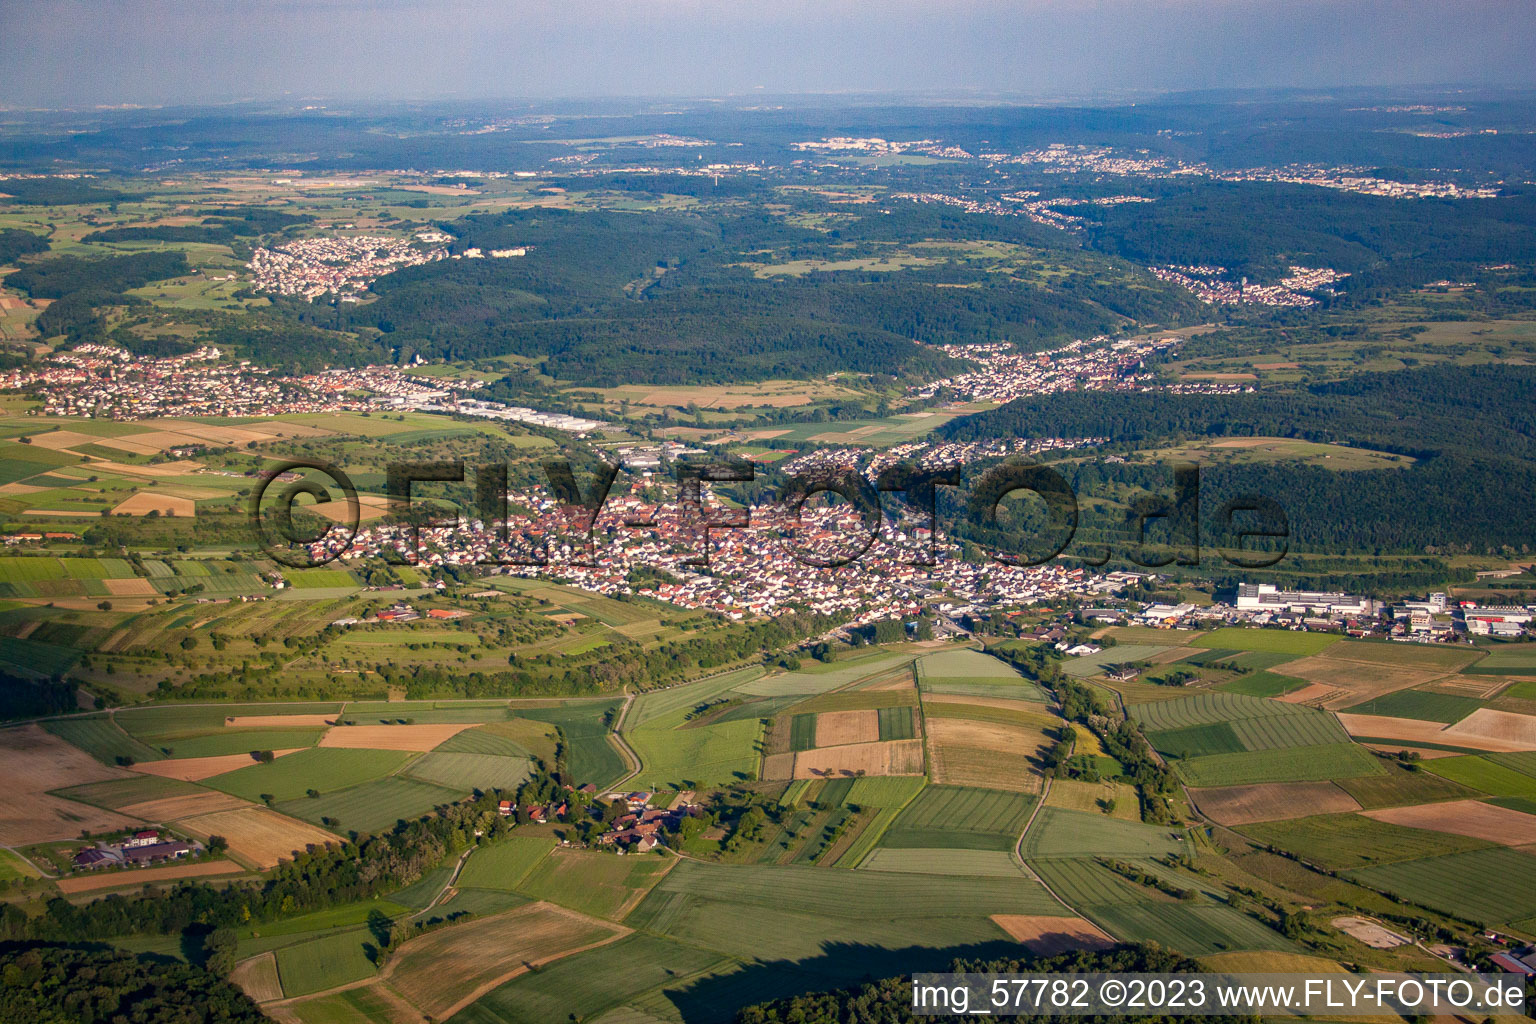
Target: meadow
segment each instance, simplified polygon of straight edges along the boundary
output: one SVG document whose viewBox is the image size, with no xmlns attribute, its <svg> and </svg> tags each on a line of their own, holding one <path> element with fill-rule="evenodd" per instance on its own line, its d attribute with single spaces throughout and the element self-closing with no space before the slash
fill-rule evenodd
<svg viewBox="0 0 1536 1024">
<path fill-rule="evenodd" d="M 1457 757 L 1437 758 L 1424 762 L 1423 769 L 1445 779 L 1494 796 L 1531 798 L 1536 800 L 1536 778 L 1490 757 L 1482 755 L 1467 755 Z"/>
<path fill-rule="evenodd" d="M 1305 860 L 1333 871 L 1341 871 L 1487 848 L 1493 844 L 1452 834 L 1390 824 L 1355 814 L 1324 815 L 1240 826 L 1239 831 L 1262 843 L 1293 853 Z"/>
<path fill-rule="evenodd" d="M 678 861 L 670 857 L 634 855 L 619 857 L 607 852 L 572 850 L 558 850 L 537 861 L 518 886 L 519 892 L 601 918 L 620 920 Z"/>
<path fill-rule="evenodd" d="M 1316 654 L 1341 639 L 1338 634 L 1305 632 L 1288 630 L 1236 627 L 1221 627 L 1191 641 L 1193 645 L 1202 647 L 1287 654 L 1298 657 Z"/>
<path fill-rule="evenodd" d="M 1296 747 L 1211 755 L 1177 762 L 1176 769 L 1190 785 L 1202 787 L 1231 786 L 1267 782 L 1318 781 L 1339 780 L 1368 775 L 1381 775 L 1384 771 L 1369 752 L 1351 742 L 1309 747 Z"/>
<path fill-rule="evenodd" d="M 433 807 L 463 799 L 464 792 L 400 776 L 391 776 L 324 793 L 318 798 L 291 799 L 278 804 L 278 809 L 297 818 L 323 825 L 326 818 L 331 819 L 331 828 L 344 831 L 379 832 L 391 828 L 400 820 L 411 820 L 429 812 Z"/>
<path fill-rule="evenodd" d="M 885 832 L 881 846 L 896 848 L 943 848 L 997 850 L 1012 849 L 1036 800 L 1027 794 L 931 784 L 922 790 Z"/>
<path fill-rule="evenodd" d="M 398 751 L 313 748 L 280 757 L 268 764 L 254 764 L 207 780 L 205 785 L 253 801 L 259 801 L 263 794 L 270 794 L 275 801 L 288 801 L 305 796 L 310 788 L 320 790 L 323 795 L 389 775 L 407 763 L 413 755 Z"/>
<path fill-rule="evenodd" d="M 545 838 L 512 836 L 495 843 L 481 846 L 469 857 L 460 873 L 458 884 L 465 887 L 513 891 L 527 875 L 554 847 L 553 842 Z"/>
<path fill-rule="evenodd" d="M 278 972 L 285 996 L 290 997 L 309 994 L 373 976 L 377 970 L 367 951 L 376 941 L 366 929 L 354 929 L 278 949 L 276 954 Z"/>
<path fill-rule="evenodd" d="M 1536 916 L 1536 887 L 1517 884 L 1488 884 L 1493 879 L 1529 879 L 1536 870 L 1536 857 L 1503 846 L 1469 852 L 1402 862 L 1351 872 L 1350 876 L 1369 886 L 1396 894 L 1401 898 L 1465 919 L 1492 924 L 1500 924 Z"/>
<path fill-rule="evenodd" d="M 1102 815 L 1047 807 L 1042 809 L 1024 839 L 1022 852 L 1026 860 L 1091 856 L 1130 858 L 1147 857 L 1179 852 L 1187 848 L 1188 844 L 1180 830 L 1114 819 Z"/>
</svg>

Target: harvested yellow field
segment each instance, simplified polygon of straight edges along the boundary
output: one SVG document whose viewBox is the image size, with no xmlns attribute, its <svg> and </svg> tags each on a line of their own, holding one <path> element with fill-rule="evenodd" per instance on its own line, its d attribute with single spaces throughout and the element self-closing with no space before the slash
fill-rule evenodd
<svg viewBox="0 0 1536 1024">
<path fill-rule="evenodd" d="M 1291 819 L 1318 814 L 1345 813 L 1359 810 L 1360 806 L 1354 798 L 1331 782 L 1303 782 L 1299 783 L 1273 783 L 1198 789 L 1190 789 L 1190 794 L 1201 813 L 1226 826 Z"/>
<path fill-rule="evenodd" d="M 764 779 L 773 780 L 789 779 L 794 778 L 796 754 L 785 752 L 770 755 L 764 758 L 762 775 Z"/>
<path fill-rule="evenodd" d="M 1536 843 L 1536 816 L 1474 800 L 1453 801 L 1362 812 L 1367 817 L 1392 824 L 1477 838 L 1509 846 L 1519 846 Z"/>
<path fill-rule="evenodd" d="M 1445 729 L 1444 735 L 1462 738 L 1475 738 L 1486 741 L 1514 744 L 1510 749 L 1536 749 L 1536 716 L 1522 714 L 1485 708 L 1481 708 L 1459 722 Z"/>
<path fill-rule="evenodd" d="M 1448 670 L 1434 667 L 1411 667 L 1407 665 L 1350 661 L 1319 654 L 1285 663 L 1282 674 L 1342 691 L 1342 695 L 1325 699 L 1322 704 L 1332 710 L 1348 707 L 1385 694 L 1427 683 L 1448 674 Z"/>
<path fill-rule="evenodd" d="M 501 914 L 433 932 L 403 944 L 391 958 L 380 979 L 428 1017 L 444 1021 L 489 990 L 543 963 L 615 940 L 629 933 L 629 929 L 541 901 Z"/>
<path fill-rule="evenodd" d="M 219 792 L 209 791 L 147 801 L 118 808 L 119 812 L 152 823 L 160 824 L 195 815 L 233 809 L 248 806 L 248 802 L 232 795 Z"/>
<path fill-rule="evenodd" d="M 255 764 L 256 760 L 248 753 L 191 758 L 170 759 L 151 762 L 139 762 L 131 769 L 136 772 L 185 781 L 198 781 Z M 273 751 L 275 757 L 281 757 L 306 748 L 291 748 Z"/>
<path fill-rule="evenodd" d="M 892 775 L 921 775 L 923 771 L 923 749 L 921 740 L 864 743 L 804 751 L 793 755 L 793 778 L 821 778 L 863 775 L 879 776 Z"/>
<path fill-rule="evenodd" d="M 111 596 L 136 597 L 158 597 L 159 594 L 147 579 L 137 578 L 125 579 L 107 579 L 102 581 Z"/>
<path fill-rule="evenodd" d="M 442 723 L 438 724 L 340 726 L 333 728 L 322 737 L 318 745 L 322 747 L 427 752 L 461 732 L 475 727 L 475 723 Z"/>
<path fill-rule="evenodd" d="M 89 874 L 58 879 L 55 883 L 62 893 L 69 894 L 184 879 L 247 873 L 245 868 L 229 859 L 119 871 L 101 871 Z"/>
<path fill-rule="evenodd" d="M 155 511 L 158 515 L 191 517 L 195 515 L 197 505 L 190 499 L 171 495 L 141 492 L 126 499 L 113 508 L 111 514 L 116 515 L 145 516 Z"/>
<path fill-rule="evenodd" d="M 1042 785 L 1040 751 L 1050 743 L 1043 730 L 1055 721 L 1047 716 L 1030 714 L 1022 717 L 1021 722 L 997 722 L 929 715 L 926 720 L 933 780 L 940 783 L 1024 792 L 1039 792 Z"/>
<path fill-rule="evenodd" d="M 991 708 L 1014 711 L 1030 711 L 1041 707 L 1038 701 L 1029 701 L 1024 699 L 1005 696 L 974 696 L 955 694 L 930 693 L 922 696 L 923 704 L 949 704 Z M 1048 717 L 1041 713 L 1040 718 Z"/>
<path fill-rule="evenodd" d="M 65 449 L 100 442 L 100 438 L 68 430 L 53 430 L 31 435 L 31 442 L 34 447 L 55 450 Z"/>
<path fill-rule="evenodd" d="M 1092 922 L 1080 917 L 996 914 L 991 916 L 992 921 L 1033 953 L 1047 955 L 1077 950 L 1096 950 L 1109 948 L 1117 944 L 1114 939 Z"/>
<path fill-rule="evenodd" d="M 328 726 L 333 724 L 338 715 L 333 714 L 301 714 L 299 715 L 258 715 L 225 717 L 224 726 L 232 728 L 292 728 L 296 729 Z"/>
<path fill-rule="evenodd" d="M 217 834 L 226 837 L 231 855 L 263 869 L 274 867 L 280 859 L 291 858 L 296 851 L 302 851 L 309 845 L 324 845 L 341 842 L 336 836 L 319 828 L 264 807 L 249 806 L 237 809 L 195 816 L 178 821 L 177 826 L 205 841 L 209 835 Z"/>
<path fill-rule="evenodd" d="M 1345 969 L 1337 962 L 1324 958 L 1299 954 L 1270 951 L 1243 951 L 1214 954 L 1197 958 L 1202 966 L 1211 971 L 1229 973 L 1346 973 Z"/>
<path fill-rule="evenodd" d="M 1352 692 L 1322 683 L 1311 683 L 1304 687 L 1276 697 L 1272 699 L 1288 703 L 1318 706 L 1334 698 L 1354 697 Z"/>
<path fill-rule="evenodd" d="M 241 962 L 230 972 L 229 981 L 258 1003 L 282 998 L 282 991 L 276 966 L 275 953 L 267 952 Z"/>
<path fill-rule="evenodd" d="M 1389 717 L 1340 713 L 1338 718 L 1350 735 L 1410 743 L 1432 743 L 1495 752 L 1511 752 L 1536 749 L 1536 733 L 1524 739 L 1525 725 L 1521 722 L 1509 722 L 1500 718 L 1485 718 L 1468 730 L 1455 732 L 1440 723 Z M 1536 725 L 1536 718 L 1491 710 L 1484 708 L 1474 713 L 1458 725 L 1464 725 L 1478 716 L 1506 716 Z M 1499 732 L 1513 738 L 1505 738 Z"/>
<path fill-rule="evenodd" d="M 878 742 L 880 738 L 878 712 L 874 710 L 857 710 L 820 713 L 816 718 L 815 743 L 816 747 L 827 747 L 848 744 Z"/>
<path fill-rule="evenodd" d="M 126 772 L 102 765 L 82 751 L 33 724 L 0 730 L 0 777 L 5 784 L 0 795 L 0 845 L 13 846 L 77 837 L 83 829 L 101 831 L 131 827 L 138 822 L 121 814 L 48 795 L 49 790 L 92 782 L 129 777 Z"/>
<path fill-rule="evenodd" d="M 927 720 L 927 731 L 937 745 L 969 746 L 1006 753 L 1018 753 L 1032 756 L 1052 742 L 1045 734 L 1044 727 L 1053 720 L 1045 716 L 1038 716 L 1038 723 L 1019 724 L 930 715 Z"/>
<path fill-rule="evenodd" d="M 1089 782 L 1067 779 L 1055 779 L 1045 799 L 1046 806 L 1108 815 L 1117 819 L 1129 821 L 1140 821 L 1139 800 L 1135 787 L 1131 784 L 1111 781 Z M 1104 809 L 1112 802 L 1113 810 Z"/>
</svg>

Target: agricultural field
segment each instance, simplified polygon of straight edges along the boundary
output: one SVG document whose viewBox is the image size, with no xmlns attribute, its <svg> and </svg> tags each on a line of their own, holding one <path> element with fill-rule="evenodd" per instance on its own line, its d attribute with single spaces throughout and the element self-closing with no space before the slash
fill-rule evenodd
<svg viewBox="0 0 1536 1024">
<path fill-rule="evenodd" d="M 992 850 L 1009 850 L 1013 848 L 1036 800 L 1027 794 L 929 784 L 896 818 L 884 835 L 881 846 L 895 848 L 942 848 Z"/>
<path fill-rule="evenodd" d="M 1285 630 L 1236 627 L 1223 627 L 1205 634 L 1191 641 L 1192 645 L 1206 648 L 1286 654 L 1298 657 L 1317 654 L 1341 639 L 1337 634 L 1304 632 Z"/>
<path fill-rule="evenodd" d="M 1422 764 L 1415 770 L 1410 770 L 1391 760 L 1378 760 L 1384 774 L 1337 780 L 1336 785 L 1360 803 L 1364 809 L 1373 809 L 1464 798 L 1478 795 L 1476 791 L 1427 770 Z"/>
<path fill-rule="evenodd" d="M 1520 645 L 1492 647 L 1485 657 L 1465 669 L 1465 673 L 1479 675 L 1536 676 L 1536 646 L 1526 644 Z"/>
<path fill-rule="evenodd" d="M 513 792 L 530 774 L 530 761 L 525 757 L 511 757 L 493 754 L 448 752 L 436 750 L 412 761 L 402 773 L 408 777 L 465 793 L 478 790 L 484 792 L 496 789 Z"/>
<path fill-rule="evenodd" d="M 1106 648 L 1097 653 L 1071 658 L 1064 662 L 1062 669 L 1065 673 L 1076 678 L 1088 678 L 1102 673 L 1107 666 L 1150 659 L 1166 651 L 1168 647 L 1129 643 L 1122 643 L 1115 646 Z"/>
<path fill-rule="evenodd" d="M 521 893 L 601 918 L 620 921 L 656 883 L 680 862 L 671 857 L 634 855 L 621 857 L 605 852 L 573 850 L 557 850 L 538 861 L 517 887 Z"/>
<path fill-rule="evenodd" d="M 624 761 L 609 739 L 609 722 L 618 713 L 619 701 L 574 701 L 551 708 L 519 708 L 516 712 L 518 717 L 559 727 L 566 740 L 568 768 L 576 784 L 592 783 L 601 788 L 608 786 L 626 772 Z"/>
<path fill-rule="evenodd" d="M 1334 814 L 1242 826 L 1239 831 L 1261 843 L 1293 853 L 1305 860 L 1333 871 L 1344 871 L 1486 848 L 1492 844 L 1482 840 L 1414 827 L 1406 827 L 1358 814 Z"/>
<path fill-rule="evenodd" d="M 758 742 L 762 727 L 757 720 L 744 720 L 689 727 L 679 720 L 680 712 L 674 712 L 669 718 L 653 719 L 646 727 L 625 730 L 624 736 L 643 763 L 640 778 L 654 789 L 669 784 L 692 788 L 742 780 L 758 771 Z"/>
<path fill-rule="evenodd" d="M 1468 755 L 1459 757 L 1437 758 L 1424 763 L 1423 770 L 1450 781 L 1493 796 L 1508 797 L 1536 798 L 1536 778 L 1483 755 Z"/>
<path fill-rule="evenodd" d="M 527 874 L 553 849 L 553 843 L 545 838 L 512 836 L 489 845 L 480 846 L 471 856 L 460 873 L 458 884 L 463 887 L 513 891 Z"/>
<path fill-rule="evenodd" d="M 1150 857 L 1184 850 L 1188 845 L 1182 831 L 1109 818 L 1103 815 L 1047 807 L 1041 810 L 1025 837 L 1022 852 L 1026 860 L 1032 863 L 1038 859 L 1066 858 L 1092 856 L 1130 858 Z"/>
<path fill-rule="evenodd" d="M 1353 714 L 1422 720 L 1450 725 L 1460 721 L 1481 708 L 1484 702 L 1473 698 L 1436 692 L 1408 689 L 1388 693 L 1347 709 Z"/>
<path fill-rule="evenodd" d="M 1503 847 L 1493 847 L 1469 852 L 1402 862 L 1351 872 L 1350 876 L 1369 886 L 1393 893 L 1406 900 L 1461 917 L 1490 924 L 1502 924 L 1536 916 L 1536 887 L 1517 885 L 1489 885 L 1489 879 L 1528 879 L 1536 869 L 1536 857 Z"/>
<path fill-rule="evenodd" d="M 284 996 L 289 998 L 313 993 L 374 976 L 376 967 L 369 953 L 374 940 L 366 929 L 354 929 L 278 949 L 276 953 L 277 969 Z"/>
<path fill-rule="evenodd" d="M 1333 781 L 1316 782 L 1279 783 L 1192 790 L 1191 795 L 1201 813 L 1223 825 L 1231 826 L 1304 817 L 1319 814 L 1351 812 L 1360 809 L 1361 803 Z"/>
<path fill-rule="evenodd" d="M 1260 670 L 1217 684 L 1215 689 L 1223 692 L 1260 698 L 1274 698 L 1299 690 L 1308 685 L 1305 680 L 1272 672 Z"/>
<path fill-rule="evenodd" d="M 1371 753 L 1352 743 L 1337 743 L 1311 747 L 1296 747 L 1213 755 L 1177 761 L 1177 771 L 1192 787 L 1226 787 L 1271 782 L 1333 781 L 1385 773 Z"/>
<path fill-rule="evenodd" d="M 1536 802 L 1525 801 L 1526 806 L 1499 805 L 1467 800 L 1364 812 L 1366 816 L 1376 820 L 1417 829 L 1428 829 L 1509 846 L 1524 846 L 1536 844 L 1536 806 Z"/>
<path fill-rule="evenodd" d="M 269 764 L 253 764 L 207 779 L 208 786 L 254 802 L 266 794 L 279 802 L 305 797 L 309 789 L 316 789 L 325 794 L 384 777 L 397 771 L 413 758 L 409 752 L 383 750 L 314 748 L 279 757 Z"/>
<path fill-rule="evenodd" d="M 400 820 L 410 820 L 425 814 L 438 805 L 452 803 L 466 796 L 464 790 L 448 788 L 402 776 L 390 776 L 321 794 L 318 798 L 299 798 L 278 802 L 277 809 L 295 817 L 342 831 L 377 832 L 391 828 Z"/>
<path fill-rule="evenodd" d="M 430 1019 L 444 1020 L 482 993 L 549 960 L 618 938 L 622 933 L 617 926 L 581 916 L 547 904 L 532 904 L 456 927 L 433 932 L 403 944 L 392 956 L 381 977 L 393 991 Z"/>
</svg>

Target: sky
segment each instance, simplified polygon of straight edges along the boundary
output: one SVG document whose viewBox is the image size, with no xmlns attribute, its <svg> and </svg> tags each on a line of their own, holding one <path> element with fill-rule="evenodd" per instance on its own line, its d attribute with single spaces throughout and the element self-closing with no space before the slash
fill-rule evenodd
<svg viewBox="0 0 1536 1024">
<path fill-rule="evenodd" d="M 1435 84 L 1536 86 L 1536 3 L 1526 0 L 629 0 L 0 0 L 0 107 L 51 107 L 320 98 L 397 100 L 458 98 L 777 95 L 799 93 L 982 93 L 1044 99 L 1126 95 L 1204 88 Z"/>
</svg>

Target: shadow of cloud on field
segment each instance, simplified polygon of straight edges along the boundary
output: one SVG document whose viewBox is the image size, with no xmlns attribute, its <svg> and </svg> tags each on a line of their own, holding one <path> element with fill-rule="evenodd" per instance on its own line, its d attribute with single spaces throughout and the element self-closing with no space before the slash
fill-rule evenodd
<svg viewBox="0 0 1536 1024">
<path fill-rule="evenodd" d="M 744 965 L 740 970 L 708 976 L 681 987 L 664 989 L 663 994 L 674 1004 L 686 1024 L 729 1024 L 744 1006 L 812 992 L 851 987 L 884 978 L 923 972 L 947 971 L 955 960 L 995 960 L 1029 955 L 1019 943 L 1003 940 L 942 948 L 918 946 L 894 949 L 858 943 L 827 943 L 820 956 L 799 960 L 766 961 Z"/>
</svg>

